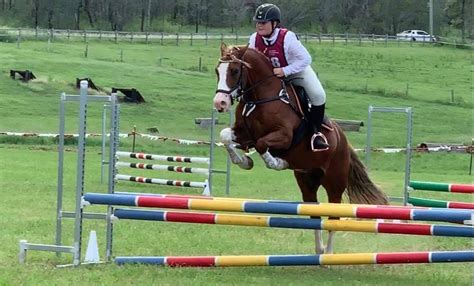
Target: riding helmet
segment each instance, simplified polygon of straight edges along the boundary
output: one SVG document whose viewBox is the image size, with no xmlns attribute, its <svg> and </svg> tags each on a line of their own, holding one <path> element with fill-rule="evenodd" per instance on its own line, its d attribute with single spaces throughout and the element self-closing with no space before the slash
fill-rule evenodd
<svg viewBox="0 0 474 286">
<path fill-rule="evenodd" d="M 268 3 L 266 3 L 257 7 L 255 14 L 252 21 L 259 22 L 276 21 L 280 22 L 281 15 L 280 10 L 276 5 Z"/>
</svg>

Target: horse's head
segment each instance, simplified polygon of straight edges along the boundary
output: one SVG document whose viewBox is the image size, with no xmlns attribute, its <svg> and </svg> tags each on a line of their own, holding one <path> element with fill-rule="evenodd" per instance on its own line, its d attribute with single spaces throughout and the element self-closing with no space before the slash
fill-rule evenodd
<svg viewBox="0 0 474 286">
<path fill-rule="evenodd" d="M 250 64 L 242 60 L 242 58 L 247 49 L 247 46 L 242 46 L 228 47 L 225 43 L 221 43 L 221 57 L 216 68 L 217 80 L 218 80 L 216 94 L 214 100 L 214 107 L 220 112 L 224 112 L 228 111 L 234 99 L 238 96 L 239 92 L 242 87 L 242 83 L 244 68 L 251 68 Z"/>
</svg>

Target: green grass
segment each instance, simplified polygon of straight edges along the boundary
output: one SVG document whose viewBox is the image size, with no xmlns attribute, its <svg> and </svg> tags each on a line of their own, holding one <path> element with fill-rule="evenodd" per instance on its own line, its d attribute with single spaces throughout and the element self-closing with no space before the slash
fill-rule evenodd
<svg viewBox="0 0 474 286">
<path fill-rule="evenodd" d="M 213 69 L 219 55 L 217 42 L 175 46 L 173 40 L 163 45 L 98 42 L 90 42 L 88 58 L 84 58 L 85 43 L 57 41 L 51 44 L 49 53 L 46 42 L 22 42 L 20 50 L 14 44 L 0 43 L 0 97 L 2 101 L 0 131 L 58 133 L 59 92 L 77 93 L 73 85 L 76 77 L 91 77 L 96 84 L 107 90 L 113 87 L 137 87 L 145 98 L 148 104 L 137 105 L 121 104 L 120 130 L 127 133 L 135 124 L 141 133 L 147 128 L 157 126 L 161 135 L 186 139 L 209 140 L 209 132 L 194 125 L 194 117 L 209 117 L 216 81 Z M 472 264 L 368 266 L 244 268 L 212 269 L 171 269 L 151 267 L 119 267 L 112 265 L 74 269 L 55 269 L 53 265 L 71 262 L 69 255 L 58 258 L 51 253 L 30 252 L 26 266 L 17 263 L 18 240 L 25 239 L 37 243 L 52 243 L 54 239 L 57 166 L 57 153 L 54 139 L 0 137 L 0 188 L 3 194 L 0 208 L 0 285 L 109 284 L 211 285 L 229 284 L 348 285 L 470 285 Z M 469 51 L 430 46 L 366 45 L 321 44 L 309 43 L 308 47 L 313 57 L 313 65 L 325 85 L 328 96 L 328 114 L 336 118 L 366 120 L 368 105 L 398 107 L 414 107 L 413 143 L 430 142 L 470 143 L 472 136 L 472 106 Z M 313 253 L 314 241 L 311 231 L 219 226 L 192 225 L 121 221 L 115 227 L 114 249 L 116 255 L 204 255 L 237 254 L 284 254 Z M 336 252 L 426 251 L 466 249 L 473 247 L 469 239 L 338 232 L 336 239 Z M 267 170 L 254 154 L 255 168 L 251 173 L 232 167 L 231 195 L 235 197 L 292 200 L 301 199 L 291 171 L 278 172 Z M 415 153 L 412 162 L 412 179 L 445 182 L 472 183 L 472 176 L 468 176 L 469 154 L 423 154 Z M 389 195 L 402 196 L 405 154 L 376 154 L 371 155 L 371 176 Z M 373 146 L 404 146 L 406 135 L 406 116 L 399 114 L 373 114 Z M 86 156 L 86 192 L 104 192 L 107 186 L 100 184 L 100 139 L 90 139 Z M 204 156 L 208 153 L 208 146 L 186 146 L 137 138 L 137 149 L 152 153 Z M 74 141 L 67 145 L 65 172 L 66 209 L 72 210 L 75 181 L 76 155 Z M 173 188 L 138 185 L 121 182 L 116 189 L 142 192 L 175 193 L 180 191 Z M 88 114 L 88 132 L 100 132 L 102 106 L 91 102 Z M 8 69 L 31 69 L 39 79 L 26 84 L 8 79 Z M 77 133 L 77 104 L 68 102 L 67 133 Z M 84 234 L 93 229 L 98 232 L 100 248 L 104 248 L 104 223 L 95 221 L 86 221 Z M 359 133 L 347 133 L 354 147 L 364 147 L 366 138 L 366 127 Z M 427 193 L 422 196 L 440 199 L 470 201 L 469 196 Z M 225 168 L 225 152 L 217 148 L 216 168 Z M 72 220 L 65 223 L 65 244 L 71 244 Z M 223 195 L 224 176 L 216 176 L 216 195 Z M 122 149 L 131 150 L 131 139 L 123 139 L 120 143 Z M 325 191 L 319 191 L 319 200 L 326 201 Z M 228 115 L 219 115 L 220 122 L 228 122 Z M 197 69 L 199 57 L 202 57 L 203 71 Z M 455 102 L 451 103 L 451 89 L 455 94 Z M 119 60 L 123 48 L 124 62 Z M 193 178 L 176 175 L 176 179 Z M 92 211 L 104 211 L 99 206 Z"/>
</svg>

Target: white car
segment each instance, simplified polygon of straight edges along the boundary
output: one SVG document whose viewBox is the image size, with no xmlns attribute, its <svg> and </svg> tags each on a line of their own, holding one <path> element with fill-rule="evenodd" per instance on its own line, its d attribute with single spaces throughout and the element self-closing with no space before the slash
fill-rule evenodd
<svg viewBox="0 0 474 286">
<path fill-rule="evenodd" d="M 425 31 L 421 30 L 406 30 L 396 35 L 398 40 L 418 41 L 436 42 L 436 37 L 429 34 Z"/>
</svg>

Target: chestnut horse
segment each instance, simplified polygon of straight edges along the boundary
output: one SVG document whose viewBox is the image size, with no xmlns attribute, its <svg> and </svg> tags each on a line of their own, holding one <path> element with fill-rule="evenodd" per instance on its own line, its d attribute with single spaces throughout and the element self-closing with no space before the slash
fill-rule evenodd
<svg viewBox="0 0 474 286">
<path fill-rule="evenodd" d="M 273 75 L 273 67 L 264 54 L 256 50 L 245 47 L 228 47 L 222 43 L 221 48 L 221 57 L 217 66 L 218 85 L 214 101 L 215 108 L 220 112 L 227 112 L 234 101 L 238 101 L 235 113 L 235 125 L 221 131 L 221 139 L 230 155 L 232 162 L 244 169 L 252 169 L 253 161 L 239 149 L 247 150 L 253 147 L 259 153 L 268 168 L 278 170 L 289 169 L 293 171 L 305 202 L 317 202 L 317 190 L 321 184 L 325 189 L 330 203 L 341 203 L 343 193 L 347 190 L 350 203 L 367 204 L 387 204 L 387 197 L 370 179 L 363 165 L 350 145 L 342 130 L 335 122 L 331 121 L 332 128 L 327 128 L 323 132 L 330 146 L 328 150 L 320 152 L 313 152 L 310 147 L 310 139 L 313 132 L 311 128 L 301 128 L 300 125 L 303 121 L 294 89 L 290 87 L 286 88 L 282 80 Z M 333 238 L 334 232 L 330 231 L 326 250 L 323 244 L 321 230 L 315 230 L 316 253 L 332 253 Z"/>
</svg>

